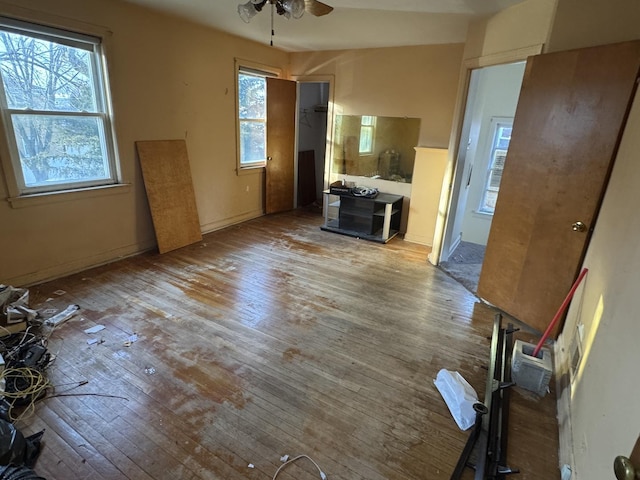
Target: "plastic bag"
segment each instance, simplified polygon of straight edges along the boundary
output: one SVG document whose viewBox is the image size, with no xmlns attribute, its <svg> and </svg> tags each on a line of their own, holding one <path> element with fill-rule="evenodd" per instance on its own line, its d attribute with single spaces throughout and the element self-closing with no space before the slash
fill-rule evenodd
<svg viewBox="0 0 640 480">
<path fill-rule="evenodd" d="M 0 285 L 0 324 L 6 325 L 19 322 L 25 320 L 32 320 L 36 317 L 37 312 L 28 308 L 29 298 L 29 291 L 26 289 L 3 285 Z"/>
<path fill-rule="evenodd" d="M 466 430 L 475 424 L 476 414 L 472 406 L 478 402 L 477 394 L 473 388 L 459 373 L 441 369 L 438 373 L 434 382 L 436 387 L 441 394 L 457 424 L 461 430 Z"/>
</svg>

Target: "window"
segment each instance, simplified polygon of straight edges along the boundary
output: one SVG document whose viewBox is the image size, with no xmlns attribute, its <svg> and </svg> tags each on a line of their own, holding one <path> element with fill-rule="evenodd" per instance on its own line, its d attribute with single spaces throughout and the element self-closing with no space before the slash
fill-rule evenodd
<svg viewBox="0 0 640 480">
<path fill-rule="evenodd" d="M 373 140 L 375 135 L 376 116 L 362 116 L 361 119 L 360 138 L 359 147 L 359 155 L 371 155 L 373 152 L 374 144 Z"/>
<path fill-rule="evenodd" d="M 487 177 L 479 211 L 480 213 L 492 214 L 494 213 L 504 166 L 511 137 L 512 127 L 512 121 L 498 121 L 492 119 L 493 128 L 491 133 L 493 133 Z"/>
<path fill-rule="evenodd" d="M 0 74 L 1 78 L 0 99 L 3 121 L 19 194 L 58 191 L 90 186 L 114 184 L 117 180 L 116 157 L 107 94 L 107 80 L 102 59 L 101 40 L 95 37 L 0 17 Z"/>
<path fill-rule="evenodd" d="M 266 78 L 257 74 L 240 71 L 238 75 L 238 91 L 240 146 L 240 167 L 263 166 L 266 160 Z"/>
<path fill-rule="evenodd" d="M 267 86 L 266 77 L 279 77 L 279 72 L 272 71 L 267 67 L 255 65 L 245 65 L 236 60 L 238 101 L 238 134 L 239 142 L 238 165 L 240 170 L 264 166 L 266 162 L 267 112 Z"/>
</svg>

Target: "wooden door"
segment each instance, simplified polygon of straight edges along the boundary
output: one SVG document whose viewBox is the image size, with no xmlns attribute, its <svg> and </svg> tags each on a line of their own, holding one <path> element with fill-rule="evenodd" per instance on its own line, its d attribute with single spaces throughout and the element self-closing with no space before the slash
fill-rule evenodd
<svg viewBox="0 0 640 480">
<path fill-rule="evenodd" d="M 267 155 L 265 196 L 266 194 L 265 210 L 267 214 L 291 210 L 294 204 L 294 173 L 295 137 L 296 82 L 272 78 L 267 78 Z"/>
<path fill-rule="evenodd" d="M 540 331 L 544 331 L 569 290 L 578 272 L 608 179 L 635 88 L 640 64 L 640 41 L 534 56 L 528 60 L 513 127 L 513 131 L 478 288 L 478 295 L 506 312 Z M 574 231 L 572 225 L 580 220 L 585 226 L 584 231 Z"/>
</svg>

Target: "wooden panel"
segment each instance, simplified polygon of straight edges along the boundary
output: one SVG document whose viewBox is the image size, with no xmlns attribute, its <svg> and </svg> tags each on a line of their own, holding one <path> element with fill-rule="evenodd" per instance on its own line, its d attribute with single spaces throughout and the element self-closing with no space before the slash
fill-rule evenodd
<svg viewBox="0 0 640 480">
<path fill-rule="evenodd" d="M 514 123 L 513 131 L 478 289 L 480 296 L 536 329 L 544 331 L 569 290 L 578 272 L 606 185 L 635 86 L 640 63 L 640 42 L 629 42 L 620 44 L 535 56 L 528 61 Z M 584 232 L 574 232 L 571 225 L 580 220 L 589 228 Z"/>
<path fill-rule="evenodd" d="M 137 141 L 136 144 L 157 240 L 159 252 L 163 253 L 197 242 L 202 239 L 185 140 L 166 140 L 164 141 Z"/>
<path fill-rule="evenodd" d="M 80 304 L 82 313 L 54 330 L 47 344 L 58 356 L 48 373 L 57 394 L 73 395 L 38 401 L 35 415 L 19 424 L 25 435 L 46 427 L 44 448 L 35 470 L 50 479 L 272 479 L 283 455 L 310 454 L 331 480 L 448 480 L 469 434 L 459 430 L 432 381 L 441 368 L 459 371 L 483 398 L 492 321 L 495 312 L 443 272 L 424 261 L 428 248 L 397 239 L 382 245 L 320 231 L 321 216 L 297 211 L 260 218 L 205 235 L 205 242 L 161 255 L 151 252 L 36 286 L 31 291 L 33 308 L 65 308 L 70 303 Z M 512 394 L 508 465 L 520 468 L 519 480 L 559 480 L 556 406 L 553 381 L 550 394 L 540 400 L 515 387 Z M 319 480 L 312 464 L 302 462 L 283 471 L 278 480 Z M 99 335 L 103 343 L 89 346 L 83 330 L 96 324 L 107 326 Z M 139 340 L 126 348 L 122 343 L 135 331 Z M 87 379 L 89 383 L 77 388 L 77 382 Z"/>
<path fill-rule="evenodd" d="M 316 188 L 315 165 L 315 150 L 309 150 L 298 152 L 298 189 L 297 193 L 298 201 L 298 207 L 312 204 L 316 199 Z"/>
<path fill-rule="evenodd" d="M 265 209 L 266 213 L 273 213 L 291 210 L 294 204 L 294 163 L 296 82 L 272 78 L 267 78 L 267 150 L 268 160 L 266 168 L 266 202 Z"/>
</svg>

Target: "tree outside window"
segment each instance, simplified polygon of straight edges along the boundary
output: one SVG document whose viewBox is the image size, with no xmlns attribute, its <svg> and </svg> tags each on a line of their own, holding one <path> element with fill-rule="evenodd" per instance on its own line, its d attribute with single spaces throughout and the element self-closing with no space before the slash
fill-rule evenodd
<svg viewBox="0 0 640 480">
<path fill-rule="evenodd" d="M 238 75 L 238 107 L 240 139 L 240 167 L 259 166 L 264 165 L 266 158 L 266 80 L 265 76 L 240 71 Z"/>
<path fill-rule="evenodd" d="M 4 121 L 20 192 L 25 193 L 66 189 L 115 183 L 115 163 L 110 121 L 107 106 L 99 39 L 6 19 L 0 21 L 0 73 L 2 80 L 1 90 Z"/>
</svg>

